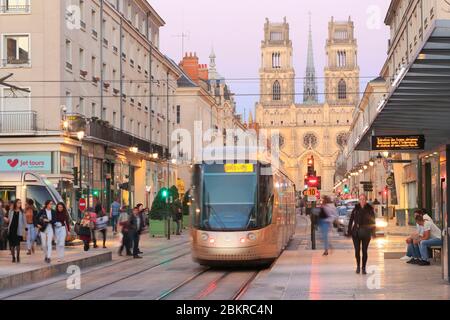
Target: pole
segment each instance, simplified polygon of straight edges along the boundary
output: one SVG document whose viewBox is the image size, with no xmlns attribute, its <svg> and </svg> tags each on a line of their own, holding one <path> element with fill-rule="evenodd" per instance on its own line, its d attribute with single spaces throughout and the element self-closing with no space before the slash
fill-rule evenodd
<svg viewBox="0 0 450 320">
<path fill-rule="evenodd" d="M 311 212 L 310 216 L 311 222 L 311 238 L 312 250 L 316 250 L 316 221 L 314 213 L 315 206 L 315 202 L 312 202 L 311 205 Z"/>
<path fill-rule="evenodd" d="M 170 202 L 169 200 L 170 194 L 169 189 L 170 191 L 170 140 L 169 142 L 170 136 L 170 132 L 169 134 L 170 126 L 169 115 L 170 115 L 169 111 L 170 107 L 169 100 L 169 72 L 167 72 L 166 87 L 166 105 L 167 109 L 166 111 L 167 131 L 167 189 L 169 193 L 168 192 L 167 203 L 168 203 L 167 208 L 168 230 L 168 240 L 170 240 L 171 229 L 170 228 L 170 205 L 169 207 Z"/>
</svg>

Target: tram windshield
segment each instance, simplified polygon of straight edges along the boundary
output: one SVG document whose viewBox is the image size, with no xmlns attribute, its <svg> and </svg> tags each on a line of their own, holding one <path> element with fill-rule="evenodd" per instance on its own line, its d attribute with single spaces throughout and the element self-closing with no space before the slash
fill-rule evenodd
<svg viewBox="0 0 450 320">
<path fill-rule="evenodd" d="M 214 165 L 212 166 L 205 166 L 203 181 L 203 209 L 199 220 L 201 229 L 215 231 L 236 231 L 249 230 L 258 228 L 257 217 L 257 183 L 256 166 L 250 165 L 239 168 L 231 168 L 231 170 L 224 169 L 224 165 Z"/>
</svg>

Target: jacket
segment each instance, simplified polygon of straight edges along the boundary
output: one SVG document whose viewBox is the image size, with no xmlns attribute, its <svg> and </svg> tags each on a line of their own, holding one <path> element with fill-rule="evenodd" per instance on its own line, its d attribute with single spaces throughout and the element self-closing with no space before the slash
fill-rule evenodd
<svg viewBox="0 0 450 320">
<path fill-rule="evenodd" d="M 373 235 L 375 232 L 376 223 L 375 212 L 373 208 L 370 204 L 366 204 L 363 209 L 360 204 L 357 204 L 352 212 L 349 223 L 348 230 L 348 234 L 355 234 L 360 229 L 370 229 Z"/>
<path fill-rule="evenodd" d="M 66 226 L 68 231 L 70 231 L 70 222 L 68 214 L 66 214 L 62 212 L 56 212 L 55 223 L 60 222 L 62 226 Z"/>
<path fill-rule="evenodd" d="M 47 218 L 47 214 L 45 209 L 43 209 L 39 212 L 38 219 L 38 225 L 42 226 L 43 227 L 39 230 L 42 232 L 45 232 L 48 225 L 51 225 L 52 229 L 57 221 L 56 218 L 56 212 L 55 210 L 51 210 L 52 217 L 51 221 L 47 224 L 46 224 L 42 221 Z"/>
<path fill-rule="evenodd" d="M 132 214 L 131 215 L 129 219 L 129 231 L 134 232 L 138 232 L 136 233 L 140 234 L 144 228 L 144 223 L 140 215 L 137 217 L 136 215 Z M 138 217 L 140 218 L 139 227 L 138 226 Z"/>
<path fill-rule="evenodd" d="M 17 235 L 22 237 L 23 236 L 26 234 L 26 230 L 27 224 L 26 218 L 24 212 L 21 210 L 19 213 L 19 218 L 17 231 Z M 9 219 L 8 229 L 8 233 L 10 233 L 10 230 L 13 219 L 14 211 L 11 210 L 8 215 Z"/>
</svg>

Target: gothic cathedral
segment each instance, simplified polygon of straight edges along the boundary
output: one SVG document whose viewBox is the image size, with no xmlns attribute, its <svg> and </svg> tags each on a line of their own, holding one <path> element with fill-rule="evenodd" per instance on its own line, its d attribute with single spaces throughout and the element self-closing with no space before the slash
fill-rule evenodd
<svg viewBox="0 0 450 320">
<path fill-rule="evenodd" d="M 333 194 L 336 159 L 340 149 L 345 146 L 353 114 L 359 102 L 359 69 L 357 61 L 357 42 L 354 36 L 354 25 L 350 18 L 346 21 L 336 21 L 332 18 L 329 24 L 329 34 L 326 44 L 327 63 L 324 74 L 324 102 L 319 102 L 319 91 L 314 62 L 312 29 L 310 24 L 308 44 L 306 73 L 303 79 L 303 95 L 302 103 L 297 103 L 295 90 L 296 78 L 293 66 L 293 48 L 289 33 L 289 25 L 285 18 L 282 23 L 271 23 L 267 18 L 264 28 L 264 39 L 261 46 L 262 56 L 262 64 L 260 70 L 260 101 L 256 107 L 256 121 L 261 129 L 280 130 L 281 160 L 287 173 L 295 182 L 299 190 L 303 190 L 308 158 L 314 155 L 316 173 L 322 177 L 322 194 L 329 195 Z"/>
</svg>

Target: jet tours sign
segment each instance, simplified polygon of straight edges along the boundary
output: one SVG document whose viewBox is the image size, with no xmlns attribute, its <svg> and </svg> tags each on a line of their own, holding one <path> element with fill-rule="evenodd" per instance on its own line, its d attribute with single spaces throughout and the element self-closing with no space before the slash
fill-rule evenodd
<svg viewBox="0 0 450 320">
<path fill-rule="evenodd" d="M 372 136 L 372 151 L 409 151 L 418 150 L 416 151 L 424 150 L 425 146 L 425 139 L 424 135 L 395 135 L 391 136 Z"/>
</svg>

